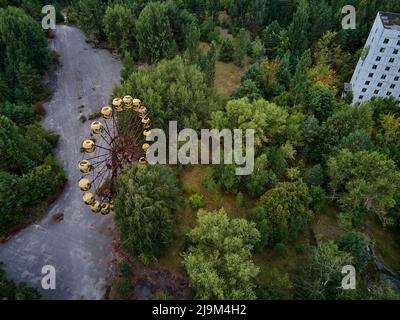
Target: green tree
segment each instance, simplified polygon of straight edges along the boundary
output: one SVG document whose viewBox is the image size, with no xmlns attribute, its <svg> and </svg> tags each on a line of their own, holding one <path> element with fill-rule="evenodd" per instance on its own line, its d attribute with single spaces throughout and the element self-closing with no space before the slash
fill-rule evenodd
<svg viewBox="0 0 400 320">
<path fill-rule="evenodd" d="M 24 216 L 25 211 L 25 207 L 29 204 L 29 191 L 27 184 L 21 178 L 16 175 L 11 174 L 4 171 L 0 171 L 0 234 L 6 231 L 10 227 L 18 223 Z"/>
<path fill-rule="evenodd" d="M 136 96 L 143 100 L 144 104 L 149 106 L 149 115 L 152 121 L 152 125 L 157 128 L 168 129 L 168 121 L 177 120 L 179 128 L 189 128 L 200 129 L 209 116 L 209 112 L 212 107 L 206 82 L 202 73 L 195 65 L 186 65 L 180 56 L 173 60 L 167 61 L 163 61 L 146 69 L 140 69 L 136 72 L 132 73 L 128 80 L 114 90 L 115 96 L 122 96 L 129 92 L 134 92 Z M 130 120 L 129 116 L 122 115 L 119 119 L 123 127 L 129 128 L 128 124 Z"/>
<path fill-rule="evenodd" d="M 323 185 L 324 181 L 324 172 L 322 167 L 321 164 L 316 164 L 318 165 L 315 165 L 308 170 L 305 176 L 305 182 L 306 182 L 308 186 L 315 185 L 319 186 Z"/>
<path fill-rule="evenodd" d="M 262 97 L 262 94 L 257 85 L 254 81 L 250 79 L 247 79 L 240 83 L 239 87 L 232 93 L 231 98 L 232 99 L 239 99 L 247 97 L 250 101 L 256 100 Z"/>
<path fill-rule="evenodd" d="M 153 63 L 167 57 L 171 57 L 176 51 L 176 44 L 173 35 L 170 23 L 165 6 L 159 2 L 151 2 L 144 8 L 140 14 L 136 24 L 137 40 L 139 47 L 139 53 L 142 59 L 143 59 L 150 63 Z"/>
<path fill-rule="evenodd" d="M 288 142 L 295 145 L 300 141 L 301 137 L 300 127 L 303 117 L 296 113 L 291 114 L 285 109 L 262 99 L 251 102 L 246 98 L 242 99 L 229 101 L 226 106 L 224 111 L 217 111 L 212 114 L 212 124 L 214 128 L 223 129 L 223 128 L 238 129 L 248 129 L 250 128 L 255 130 L 255 145 L 256 149 L 266 145 L 274 145 L 279 146 L 284 145 Z"/>
<path fill-rule="evenodd" d="M 185 31 L 186 29 L 185 36 L 185 46 L 187 51 L 187 55 L 189 59 L 189 61 L 193 61 L 197 56 L 199 52 L 200 36 L 200 31 L 197 27 L 195 23 L 190 23 L 192 24 L 187 25 Z"/>
<path fill-rule="evenodd" d="M 130 8 L 127 7 L 121 4 L 116 4 L 112 7 L 107 7 L 103 20 L 104 30 L 107 37 L 114 48 L 121 51 L 125 51 L 131 49 L 134 42 L 134 36 L 135 18 Z"/>
<path fill-rule="evenodd" d="M 351 133 L 357 130 L 364 130 L 368 135 L 371 134 L 373 126 L 373 117 L 372 119 L 373 112 L 371 106 L 364 104 L 359 105 L 346 106 L 335 111 L 332 116 L 327 119 L 327 121 L 322 124 L 319 136 L 321 137 L 318 142 L 318 146 L 316 147 L 316 151 L 320 157 L 328 157 L 340 141 Z"/>
<path fill-rule="evenodd" d="M 299 298 L 304 299 L 320 300 L 341 299 L 348 297 L 350 290 L 343 290 L 341 287 L 341 283 L 343 276 L 341 272 L 343 266 L 352 264 L 353 260 L 352 256 L 346 252 L 340 251 L 336 244 L 332 241 L 327 241 L 319 245 L 317 249 L 305 266 L 296 284 L 296 292 Z"/>
<path fill-rule="evenodd" d="M 339 250 L 347 252 L 352 255 L 354 263 L 355 268 L 360 271 L 365 268 L 367 264 L 370 257 L 368 247 L 369 242 L 367 236 L 360 232 L 351 232 L 342 236 L 339 241 Z"/>
<path fill-rule="evenodd" d="M 234 38 L 234 59 L 235 63 L 239 66 L 243 66 L 244 60 L 246 56 L 249 43 L 249 40 L 247 35 L 245 29 L 241 28 L 239 31 L 238 35 Z"/>
<path fill-rule="evenodd" d="M 197 226 L 188 234 L 191 244 L 188 251 L 183 254 L 183 263 L 196 291 L 196 298 L 201 299 L 255 299 L 255 278 L 260 269 L 252 263 L 251 258 L 251 252 L 255 243 L 259 242 L 259 234 L 253 223 L 250 223 L 243 219 L 230 219 L 223 210 L 211 212 L 200 210 L 198 214 Z"/>
<path fill-rule="evenodd" d="M 0 74 L 2 86 L 2 95 L 6 97 L 31 102 L 37 98 L 37 95 L 43 92 L 41 76 L 47 68 L 49 59 L 47 44 L 44 33 L 39 24 L 20 9 L 13 7 L 8 7 L 5 9 L 0 9 Z"/>
<path fill-rule="evenodd" d="M 215 42 L 212 42 L 211 47 L 206 54 L 202 55 L 197 59 L 196 63 L 204 74 L 206 79 L 206 82 L 209 87 L 212 87 L 214 83 L 215 78 L 216 64 L 216 47 Z"/>
<path fill-rule="evenodd" d="M 316 85 L 311 88 L 307 93 L 305 97 L 305 109 L 308 113 L 312 114 L 321 122 L 325 121 L 328 117 L 332 115 L 336 104 L 335 94 L 325 87 Z"/>
<path fill-rule="evenodd" d="M 280 63 L 279 69 L 277 73 L 277 79 L 279 84 L 283 86 L 286 90 L 289 89 L 292 76 L 291 75 L 291 67 L 290 58 L 291 56 L 289 51 L 287 51 L 282 59 Z"/>
<path fill-rule="evenodd" d="M 359 129 L 361 130 L 356 130 L 352 132 L 348 135 L 343 137 L 340 142 L 337 148 L 336 149 L 338 150 L 347 149 L 351 151 L 351 152 L 368 151 L 373 151 L 374 149 L 374 145 L 372 141 L 371 140 L 370 135 L 363 129 Z"/>
<path fill-rule="evenodd" d="M 261 235 L 261 242 L 259 246 L 262 248 L 266 245 L 273 245 L 280 242 L 285 243 L 289 238 L 294 239 L 298 236 L 299 232 L 303 231 L 307 225 L 311 217 L 312 213 L 310 209 L 311 199 L 307 186 L 300 180 L 295 182 L 290 182 L 278 183 L 276 187 L 267 191 L 260 199 L 256 209 L 252 211 L 249 217 L 250 221 L 255 222 Z"/>
<path fill-rule="evenodd" d="M 25 147 L 27 143 L 24 136 L 20 132 L 17 126 L 10 120 L 4 116 L 0 116 L 0 170 L 10 171 L 13 172 L 20 173 L 28 171 L 35 166 L 35 162 L 30 159 L 27 155 Z"/>
<path fill-rule="evenodd" d="M 166 167 L 156 165 L 152 166 L 148 165 L 132 165 L 125 168 L 118 177 L 117 184 L 117 188 L 118 192 L 115 201 L 115 220 L 120 232 L 123 246 L 129 253 L 139 257 L 144 262 L 151 261 L 155 257 L 161 254 L 167 243 L 171 240 L 172 232 L 172 228 L 171 213 L 176 209 L 177 205 L 178 196 L 180 192 L 177 179 L 173 171 Z"/>
<path fill-rule="evenodd" d="M 392 219 L 388 214 L 388 210 L 394 207 L 399 200 L 400 180 L 400 172 L 393 161 L 386 158 L 386 156 L 377 152 L 370 152 L 364 151 L 353 153 L 346 149 L 344 149 L 335 157 L 330 158 L 328 162 L 328 174 L 330 178 L 330 184 L 333 191 L 338 198 L 338 202 L 343 210 L 355 213 L 364 213 L 364 219 L 366 214 L 371 213 L 376 215 L 384 225 L 391 225 Z"/>
<path fill-rule="evenodd" d="M 36 167 L 31 171 L 23 176 L 23 178 L 28 186 L 30 191 L 29 196 L 31 200 L 31 203 L 38 203 L 46 199 L 50 196 L 61 190 L 65 182 L 65 174 L 63 169 L 61 166 L 53 156 L 48 155 L 42 164 Z"/>
<path fill-rule="evenodd" d="M 277 54 L 279 49 L 281 45 L 281 33 L 282 29 L 279 24 L 279 22 L 275 20 L 269 25 L 265 28 L 262 34 L 266 55 L 268 58 L 273 59 L 277 57 Z"/>
<path fill-rule="evenodd" d="M 99 40 L 104 40 L 103 20 L 104 14 L 105 14 L 106 6 L 103 1 L 99 0 L 79 0 L 77 4 L 77 9 L 79 24 L 83 31 L 87 34 L 94 37 Z"/>
<path fill-rule="evenodd" d="M 31 106 L 23 104 L 13 104 L 6 101 L 3 101 L 0 105 L 0 115 L 4 115 L 5 116 L 14 122 L 20 125 L 25 125 L 31 123 L 35 120 L 35 109 Z"/>
<path fill-rule="evenodd" d="M 290 84 L 290 93 L 293 105 L 305 103 L 304 102 L 305 95 L 309 87 L 310 83 L 309 69 L 310 69 L 312 61 L 311 60 L 311 50 L 305 51 L 296 67 L 295 73 Z"/>
<path fill-rule="evenodd" d="M 299 59 L 308 48 L 308 44 L 309 16 L 309 9 L 308 0 L 300 0 L 297 10 L 293 17 L 292 23 L 290 25 L 288 29 L 288 33 L 290 46 L 290 51 L 292 52 L 294 59 Z"/>
<path fill-rule="evenodd" d="M 222 41 L 220 50 L 219 55 L 219 60 L 225 62 L 227 62 L 232 61 L 233 57 L 233 54 L 234 50 L 232 42 L 230 39 L 231 38 L 224 38 Z"/>
</svg>

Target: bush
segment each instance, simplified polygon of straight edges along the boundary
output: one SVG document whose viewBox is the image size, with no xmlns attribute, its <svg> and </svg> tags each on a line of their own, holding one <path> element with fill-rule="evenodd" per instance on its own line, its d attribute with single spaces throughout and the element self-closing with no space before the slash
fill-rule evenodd
<svg viewBox="0 0 400 320">
<path fill-rule="evenodd" d="M 205 200 L 203 196 L 204 195 L 194 194 L 190 196 L 188 200 L 189 205 L 194 209 L 199 209 L 204 207 L 206 203 L 205 204 Z"/>
<path fill-rule="evenodd" d="M 132 287 L 128 279 L 119 279 L 115 282 L 114 287 L 116 295 L 116 298 L 119 299 L 123 300 L 128 299 L 132 291 Z"/>
<path fill-rule="evenodd" d="M 128 261 L 123 261 L 119 264 L 118 269 L 118 273 L 125 277 L 128 277 L 131 272 L 131 267 Z"/>
</svg>

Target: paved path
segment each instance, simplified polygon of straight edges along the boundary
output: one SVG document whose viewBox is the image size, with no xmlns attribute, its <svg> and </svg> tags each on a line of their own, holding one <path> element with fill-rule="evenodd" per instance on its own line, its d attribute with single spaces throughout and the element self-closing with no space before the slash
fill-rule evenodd
<svg viewBox="0 0 400 320">
<path fill-rule="evenodd" d="M 56 35 L 50 46 L 61 55 L 61 65 L 56 72 L 55 89 L 51 102 L 45 105 L 47 113 L 42 125 L 60 134 L 60 141 L 56 152 L 66 171 L 68 182 L 64 191 L 43 219 L 18 233 L 0 247 L 0 261 L 4 261 L 7 274 L 16 281 L 24 281 L 40 290 L 47 299 L 102 299 L 109 283 L 111 270 L 112 217 L 105 217 L 92 214 L 81 202 L 81 193 L 77 187 L 79 176 L 77 164 L 81 157 L 79 150 L 82 139 L 88 136 L 90 121 L 83 124 L 79 121 L 78 106 L 85 105 L 83 113 L 88 115 L 107 103 L 113 87 L 120 79 L 121 63 L 113 58 L 108 51 L 95 49 L 85 42 L 85 37 L 80 30 L 74 27 L 59 25 L 55 33 Z M 41 270 L 44 265 L 53 265 L 56 269 L 56 290 L 41 290 Z M 60 212 L 64 213 L 64 221 L 54 222 L 51 216 Z"/>
</svg>

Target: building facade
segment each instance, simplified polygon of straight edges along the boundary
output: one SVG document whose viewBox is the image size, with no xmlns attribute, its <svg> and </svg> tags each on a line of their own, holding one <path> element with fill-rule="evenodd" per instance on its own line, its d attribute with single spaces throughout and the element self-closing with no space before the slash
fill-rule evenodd
<svg viewBox="0 0 400 320">
<path fill-rule="evenodd" d="M 353 93 L 353 103 L 367 101 L 374 97 L 393 97 L 400 102 L 400 14 L 383 12 L 378 13 L 352 78 L 349 88 Z"/>
</svg>

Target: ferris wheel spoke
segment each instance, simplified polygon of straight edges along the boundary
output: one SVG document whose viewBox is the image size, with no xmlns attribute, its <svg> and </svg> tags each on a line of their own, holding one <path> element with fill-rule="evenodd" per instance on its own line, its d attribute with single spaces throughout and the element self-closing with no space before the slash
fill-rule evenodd
<svg viewBox="0 0 400 320">
<path fill-rule="evenodd" d="M 98 148 L 106 150 L 111 152 L 112 150 L 108 148 L 101 146 L 97 144 L 95 144 L 95 147 Z"/>
</svg>

